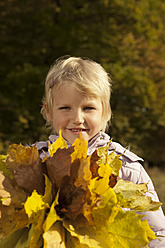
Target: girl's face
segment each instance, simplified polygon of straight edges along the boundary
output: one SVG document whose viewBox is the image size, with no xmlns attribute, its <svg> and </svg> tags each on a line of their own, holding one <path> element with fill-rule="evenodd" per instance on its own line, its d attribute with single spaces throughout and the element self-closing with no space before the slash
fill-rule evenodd
<svg viewBox="0 0 165 248">
<path fill-rule="evenodd" d="M 99 98 L 90 97 L 81 93 L 71 86 L 63 86 L 57 90 L 56 89 L 52 92 L 53 96 L 52 117 L 52 121 L 54 129 L 58 133 L 61 128 L 62 135 L 71 145 L 78 136 L 82 133 L 83 138 L 88 141 L 93 137 L 101 130 L 102 122 L 102 104 Z"/>
</svg>

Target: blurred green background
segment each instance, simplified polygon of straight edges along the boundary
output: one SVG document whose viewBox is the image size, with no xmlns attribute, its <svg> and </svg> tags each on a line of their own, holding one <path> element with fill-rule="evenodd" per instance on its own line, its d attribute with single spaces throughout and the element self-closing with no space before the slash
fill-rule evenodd
<svg viewBox="0 0 165 248">
<path fill-rule="evenodd" d="M 60 56 L 67 55 L 88 57 L 100 63 L 108 71 L 113 81 L 113 89 L 111 102 L 113 115 L 109 133 L 112 138 L 144 158 L 146 168 L 156 166 L 163 169 L 165 160 L 165 113 L 164 109 L 165 105 L 165 4 L 164 0 L 85 0 L 1 0 L 0 5 L 0 129 L 0 152 L 5 153 L 9 143 L 31 144 L 39 140 L 46 140 L 48 135 L 45 124 L 40 112 L 44 90 L 44 80 L 51 64 Z"/>
</svg>

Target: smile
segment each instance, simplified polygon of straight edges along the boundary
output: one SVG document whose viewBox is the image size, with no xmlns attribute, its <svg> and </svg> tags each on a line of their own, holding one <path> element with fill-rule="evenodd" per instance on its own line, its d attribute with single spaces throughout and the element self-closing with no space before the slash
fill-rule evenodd
<svg viewBox="0 0 165 248">
<path fill-rule="evenodd" d="M 70 130 L 68 131 L 75 132 L 83 132 L 88 130 L 86 129 L 81 129 L 75 128 L 71 128 L 67 130 Z"/>
</svg>

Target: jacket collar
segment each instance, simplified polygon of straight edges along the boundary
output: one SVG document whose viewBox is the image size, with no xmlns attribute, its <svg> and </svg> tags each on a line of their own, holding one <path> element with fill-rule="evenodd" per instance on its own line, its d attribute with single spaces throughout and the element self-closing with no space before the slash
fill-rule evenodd
<svg viewBox="0 0 165 248">
<path fill-rule="evenodd" d="M 87 155 L 91 155 L 98 147 L 102 147 L 108 144 L 110 140 L 110 136 L 105 133 L 100 131 L 100 132 L 93 137 L 88 143 L 88 150 Z M 51 142 L 55 142 L 56 140 L 59 136 L 57 135 L 51 135 L 50 134 L 49 139 Z M 66 141 L 69 148 L 72 145 L 67 141 Z M 115 147 L 112 148 L 115 149 Z"/>
<path fill-rule="evenodd" d="M 88 143 L 88 149 L 87 154 L 88 156 L 92 154 L 97 148 L 105 146 L 110 142 L 109 147 L 109 152 L 114 151 L 114 149 L 116 154 L 122 154 L 121 159 L 124 158 L 131 161 L 136 161 L 140 160 L 143 161 L 143 159 L 137 156 L 137 155 L 125 148 L 123 146 L 116 142 L 110 141 L 110 136 L 107 134 L 101 131 L 93 137 Z M 49 138 L 50 141 L 53 142 L 60 136 L 52 135 L 50 135 Z M 66 141 L 69 148 L 71 145 L 70 143 Z"/>
</svg>

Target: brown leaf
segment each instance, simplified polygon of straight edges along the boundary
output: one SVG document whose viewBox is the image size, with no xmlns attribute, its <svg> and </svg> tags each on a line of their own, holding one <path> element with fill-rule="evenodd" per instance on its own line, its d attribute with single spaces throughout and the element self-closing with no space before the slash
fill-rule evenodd
<svg viewBox="0 0 165 248">
<path fill-rule="evenodd" d="M 22 210 L 24 206 L 24 202 L 26 201 L 27 196 L 25 192 L 20 188 L 19 187 L 14 179 L 13 180 L 7 177 L 0 173 L 0 197 L 1 201 L 0 206 L 0 237 L 2 237 L 18 229 L 23 227 L 28 224 L 28 219 L 26 213 Z"/>
<path fill-rule="evenodd" d="M 60 188 L 62 184 L 63 180 L 65 176 L 70 175 L 71 163 L 71 159 L 70 155 L 73 153 L 74 149 L 75 148 L 71 147 L 67 149 L 59 149 L 54 153 L 53 157 L 49 157 L 46 162 L 46 166 L 49 178 L 50 178 L 51 182 L 57 186 L 57 188 Z"/>
<path fill-rule="evenodd" d="M 73 220 L 77 218 L 82 212 L 84 203 L 85 201 L 85 197 L 86 193 L 83 189 L 79 188 L 76 188 L 78 189 L 74 192 L 71 204 L 67 207 L 67 211 L 66 216 L 71 219 Z"/>
<path fill-rule="evenodd" d="M 0 205 L 0 238 L 2 238 L 6 236 L 6 235 L 22 228 L 23 228 L 28 225 L 28 217 L 24 210 L 25 209 L 17 210 L 16 209 L 13 205 L 7 206 Z"/>
<path fill-rule="evenodd" d="M 80 163 L 81 163 L 80 159 L 76 159 L 76 161 L 75 159 L 71 166 L 70 171 L 70 178 L 69 179 L 71 183 L 72 181 L 73 185 L 76 179 L 77 179 L 79 170 L 80 168 Z"/>
<path fill-rule="evenodd" d="M 82 159 L 77 159 L 72 163 L 70 171 L 70 176 L 66 176 L 62 182 L 59 197 L 59 204 L 60 206 L 59 213 L 70 219 L 74 219 L 75 220 L 83 211 L 83 206 L 86 200 L 87 188 L 88 182 L 91 178 L 90 165 L 90 161 L 87 157 Z M 86 180 L 84 178 L 85 176 Z"/>
<path fill-rule="evenodd" d="M 77 187 L 80 187 L 86 191 L 87 191 L 88 187 L 88 186 L 90 183 L 91 177 L 92 179 L 92 174 L 90 168 L 90 157 L 86 157 L 88 158 L 84 158 L 79 161 L 79 166 L 76 166 L 76 168 L 72 167 L 74 172 L 77 168 L 77 175 L 74 181 L 74 185 Z M 72 168 L 71 171 L 72 172 Z M 72 175 L 72 173 L 70 174 Z"/>
<path fill-rule="evenodd" d="M 115 186 L 118 180 L 118 176 L 116 176 L 113 174 L 111 174 L 109 178 L 109 186 L 112 188 Z"/>
<path fill-rule="evenodd" d="M 23 204 L 26 200 L 27 196 L 25 192 L 20 188 L 18 186 L 16 182 L 16 181 L 6 177 L 2 174 L 0 172 L 0 197 L 2 200 L 2 204 L 8 206 L 12 204 L 17 208 L 22 208 L 23 206 Z"/>
<path fill-rule="evenodd" d="M 86 193 L 85 189 L 84 191 L 81 187 L 76 187 L 75 182 L 78 176 L 80 165 L 80 160 L 78 159 L 76 159 L 72 164 L 70 171 L 70 175 L 68 176 L 69 175 L 64 176 L 61 180 L 61 185 L 59 195 L 59 205 L 56 206 L 56 210 L 59 216 L 60 215 L 61 217 L 65 217 L 64 216 L 70 219 L 75 219 L 81 212 L 82 214 L 82 209 L 84 202 L 83 198 L 84 199 Z"/>
<path fill-rule="evenodd" d="M 32 193 L 35 188 L 39 194 L 44 194 L 44 175 L 43 177 L 44 171 L 44 166 L 41 162 L 38 151 L 36 147 L 37 146 L 31 147 L 25 147 L 21 145 L 19 145 L 13 144 L 15 145 L 11 145 L 8 151 L 8 156 L 6 162 L 8 169 L 12 172 L 13 176 L 17 183 L 19 187 L 23 188 L 25 190 L 30 193 Z"/>
<path fill-rule="evenodd" d="M 96 149 L 92 155 L 91 154 L 90 165 L 90 169 L 92 174 L 92 178 L 99 177 L 98 170 L 99 166 L 97 162 L 100 158 L 98 155 Z"/>
<path fill-rule="evenodd" d="M 44 180 L 42 164 L 40 159 L 38 159 L 34 164 L 30 166 L 26 165 L 20 165 L 20 166 L 14 173 L 14 177 L 18 185 L 30 193 L 31 193 L 35 188 L 38 193 L 43 195 L 44 193 Z"/>
<path fill-rule="evenodd" d="M 82 210 L 85 199 L 86 191 L 79 187 L 78 188 L 74 186 L 72 182 L 69 181 L 69 177 L 66 177 L 65 180 L 65 184 L 64 182 L 63 186 L 60 191 L 59 198 L 59 204 L 57 207 L 58 211 L 57 211 L 59 215 L 63 214 L 62 215 L 70 219 L 76 219 L 78 215 L 82 213 Z"/>
</svg>

